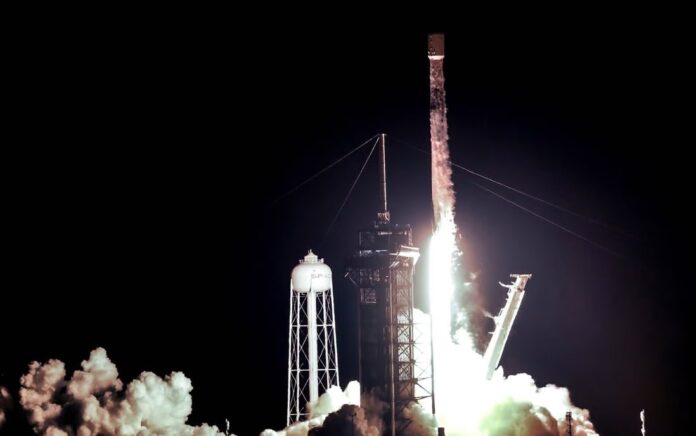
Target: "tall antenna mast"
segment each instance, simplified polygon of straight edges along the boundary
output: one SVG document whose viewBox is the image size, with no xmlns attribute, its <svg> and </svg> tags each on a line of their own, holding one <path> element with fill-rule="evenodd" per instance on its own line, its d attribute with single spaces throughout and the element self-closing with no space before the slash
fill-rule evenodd
<svg viewBox="0 0 696 436">
<path fill-rule="evenodd" d="M 388 210 L 387 200 L 386 179 L 386 167 L 385 144 L 385 139 L 386 135 L 382 133 L 379 138 L 379 174 L 380 192 L 380 209 L 378 213 L 378 224 L 388 224 L 390 221 L 390 214 Z"/>
</svg>

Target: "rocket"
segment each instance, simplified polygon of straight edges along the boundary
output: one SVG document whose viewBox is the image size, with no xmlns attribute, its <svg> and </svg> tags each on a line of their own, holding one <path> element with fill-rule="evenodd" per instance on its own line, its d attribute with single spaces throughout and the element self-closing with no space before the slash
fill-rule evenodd
<svg viewBox="0 0 696 436">
<path fill-rule="evenodd" d="M 438 33 L 433 34 L 428 34 L 428 58 L 435 60 L 439 60 L 444 58 L 444 34 Z"/>
</svg>

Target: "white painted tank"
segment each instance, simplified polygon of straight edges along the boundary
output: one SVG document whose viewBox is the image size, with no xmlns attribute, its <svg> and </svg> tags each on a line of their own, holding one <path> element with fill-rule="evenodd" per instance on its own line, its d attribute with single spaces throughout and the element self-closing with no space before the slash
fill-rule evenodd
<svg viewBox="0 0 696 436">
<path fill-rule="evenodd" d="M 315 292 L 323 292 L 331 289 L 332 281 L 332 273 L 329 266 L 325 264 L 323 259 L 319 259 L 310 249 L 308 253 L 292 271 L 291 276 L 292 289 L 297 292 L 304 293 L 309 292 L 311 288 Z"/>
</svg>

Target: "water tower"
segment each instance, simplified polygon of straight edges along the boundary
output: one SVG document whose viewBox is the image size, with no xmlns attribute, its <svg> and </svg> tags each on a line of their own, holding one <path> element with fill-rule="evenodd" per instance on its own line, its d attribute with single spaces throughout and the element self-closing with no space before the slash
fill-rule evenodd
<svg viewBox="0 0 696 436">
<path fill-rule="evenodd" d="M 307 254 L 292 271 L 290 285 L 290 307 L 289 328 L 287 425 L 307 419 L 309 415 L 308 404 L 316 401 L 320 395 L 333 385 L 339 385 L 332 278 L 332 273 L 330 268 L 310 250 Z"/>
</svg>

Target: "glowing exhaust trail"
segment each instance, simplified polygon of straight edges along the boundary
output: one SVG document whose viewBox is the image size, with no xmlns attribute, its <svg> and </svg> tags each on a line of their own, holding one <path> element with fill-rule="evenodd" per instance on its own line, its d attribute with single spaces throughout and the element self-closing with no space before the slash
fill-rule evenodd
<svg viewBox="0 0 696 436">
<path fill-rule="evenodd" d="M 428 55 L 430 62 L 430 121 L 432 158 L 431 162 L 432 178 L 432 198 L 436 225 L 440 224 L 447 214 L 453 214 L 455 200 L 452 181 L 452 172 L 448 144 L 446 109 L 443 66 L 444 56 L 444 35 L 440 34 L 429 35 L 429 46 Z"/>
<path fill-rule="evenodd" d="M 454 207 L 455 199 L 451 177 L 452 173 L 448 144 L 443 65 L 444 55 L 444 35 L 440 34 L 429 35 L 428 54 L 430 65 L 430 116 L 431 146 L 432 196 L 435 225 L 435 231 L 430 244 L 429 283 L 430 310 L 432 322 L 433 371 L 435 399 L 434 409 L 440 426 L 446 423 L 446 418 L 437 412 L 438 397 L 448 401 L 446 394 L 449 370 L 445 367 L 447 360 L 447 351 L 451 346 L 451 302 L 454 291 L 453 265 L 459 253 L 456 246 L 456 226 L 454 220 Z"/>
</svg>

